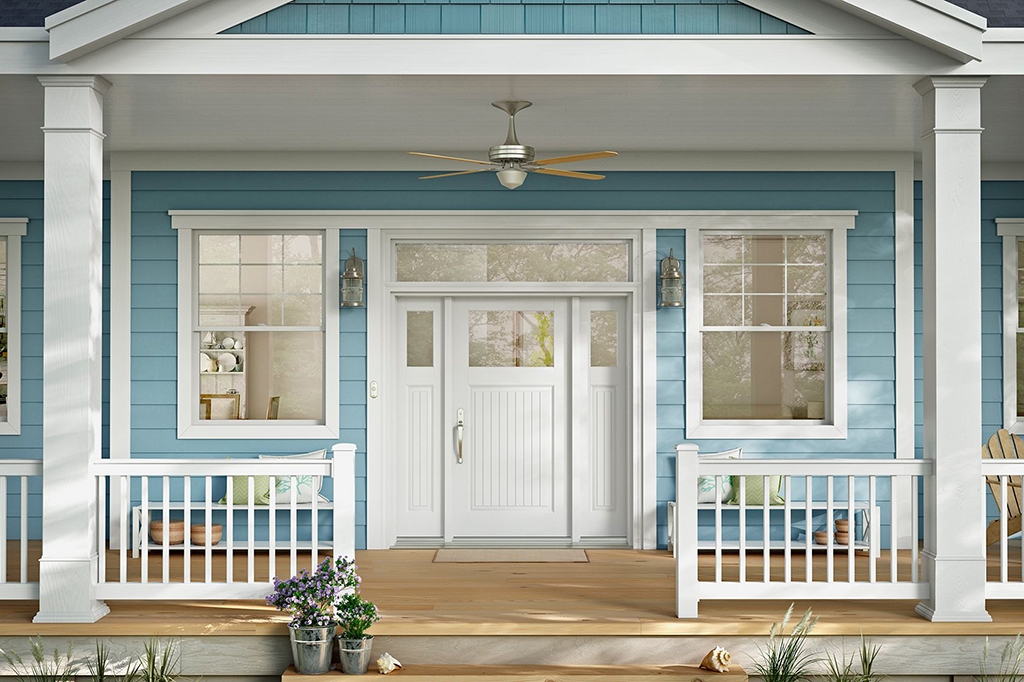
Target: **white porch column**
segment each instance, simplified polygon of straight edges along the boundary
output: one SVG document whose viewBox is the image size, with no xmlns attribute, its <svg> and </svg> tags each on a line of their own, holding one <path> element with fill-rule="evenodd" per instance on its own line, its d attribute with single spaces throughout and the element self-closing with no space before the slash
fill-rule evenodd
<svg viewBox="0 0 1024 682">
<path fill-rule="evenodd" d="M 925 575 L 932 585 L 932 598 L 917 605 L 917 612 L 933 621 L 991 621 L 985 607 L 985 496 L 981 464 L 981 201 L 981 91 L 985 78 L 930 77 L 914 85 L 923 98 L 923 256 L 924 455 L 935 461 L 935 475 L 926 479 L 924 516 L 925 544 L 923 554 Z"/>
<path fill-rule="evenodd" d="M 35 622 L 94 622 L 110 611 L 106 605 L 95 598 L 97 563 L 96 534 L 96 487 L 90 473 L 90 463 L 101 456 L 101 409 L 102 225 L 103 95 L 111 85 L 102 78 L 90 76 L 39 77 L 45 89 L 44 223 L 43 458 L 43 549 L 40 564 L 40 600 Z"/>
</svg>

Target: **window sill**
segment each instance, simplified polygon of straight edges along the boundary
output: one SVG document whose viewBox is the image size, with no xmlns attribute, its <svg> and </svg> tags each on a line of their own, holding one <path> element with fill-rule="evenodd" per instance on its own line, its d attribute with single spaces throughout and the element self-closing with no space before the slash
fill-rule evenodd
<svg viewBox="0 0 1024 682">
<path fill-rule="evenodd" d="M 832 424 L 810 423 L 792 423 L 777 421 L 772 421 L 765 423 L 704 421 L 693 427 L 687 427 L 686 436 L 688 440 L 699 439 L 843 439 L 847 437 L 846 429 Z"/>
<path fill-rule="evenodd" d="M 330 425 L 277 422 L 271 422 L 263 420 L 229 420 L 226 424 L 195 424 L 178 428 L 178 438 L 183 439 L 336 439 L 340 436 L 338 429 Z"/>
</svg>

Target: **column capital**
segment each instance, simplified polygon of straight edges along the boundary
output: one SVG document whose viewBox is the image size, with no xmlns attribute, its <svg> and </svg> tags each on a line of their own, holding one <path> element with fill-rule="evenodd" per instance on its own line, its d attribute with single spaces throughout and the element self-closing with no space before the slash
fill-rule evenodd
<svg viewBox="0 0 1024 682">
<path fill-rule="evenodd" d="M 113 85 L 104 78 L 99 76 L 59 75 L 57 76 L 39 76 L 38 80 L 45 87 L 77 87 L 90 88 L 101 94 L 105 94 Z"/>
<path fill-rule="evenodd" d="M 987 83 L 988 77 L 946 76 L 927 76 L 916 82 L 913 87 L 922 96 L 936 89 L 952 89 L 956 88 L 965 89 L 980 89 Z"/>
</svg>

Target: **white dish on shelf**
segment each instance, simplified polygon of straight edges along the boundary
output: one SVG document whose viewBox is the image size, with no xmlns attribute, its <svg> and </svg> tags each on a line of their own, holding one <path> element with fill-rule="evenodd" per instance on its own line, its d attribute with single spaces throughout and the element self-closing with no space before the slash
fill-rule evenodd
<svg viewBox="0 0 1024 682">
<path fill-rule="evenodd" d="M 235 342 L 233 338 L 229 337 L 225 337 L 221 340 L 221 344 L 224 349 L 230 350 L 235 347 Z"/>
<path fill-rule="evenodd" d="M 209 373 L 218 371 L 217 361 L 213 357 L 207 353 L 201 353 L 201 372 L 205 373 Z"/>
<path fill-rule="evenodd" d="M 232 353 L 223 353 L 217 357 L 218 369 L 219 372 L 231 372 L 237 364 L 237 359 Z"/>
</svg>

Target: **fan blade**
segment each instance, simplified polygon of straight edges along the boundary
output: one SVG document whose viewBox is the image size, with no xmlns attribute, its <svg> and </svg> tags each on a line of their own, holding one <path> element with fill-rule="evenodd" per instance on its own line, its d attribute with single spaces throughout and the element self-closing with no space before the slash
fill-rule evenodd
<svg viewBox="0 0 1024 682">
<path fill-rule="evenodd" d="M 596 174 L 584 173 L 559 169 L 538 168 L 532 171 L 536 173 L 553 175 L 572 178 L 590 180 L 600 180 L 605 179 L 605 176 Z"/>
<path fill-rule="evenodd" d="M 566 163 L 594 159 L 613 157 L 619 154 L 613 151 L 603 151 L 597 152 L 537 160 L 531 162 L 535 165 L 541 166 Z"/>
<path fill-rule="evenodd" d="M 456 157 L 418 152 L 408 152 L 408 154 L 413 155 L 430 158 L 433 158 L 445 160 L 449 160 L 486 165 L 491 165 L 491 161 L 486 161 Z"/>
<path fill-rule="evenodd" d="M 489 171 L 490 169 L 485 168 L 483 169 L 470 170 L 468 171 L 454 172 L 442 174 L 427 176 L 422 176 L 418 179 L 433 179 L 440 178 L 463 175 Z"/>
</svg>

